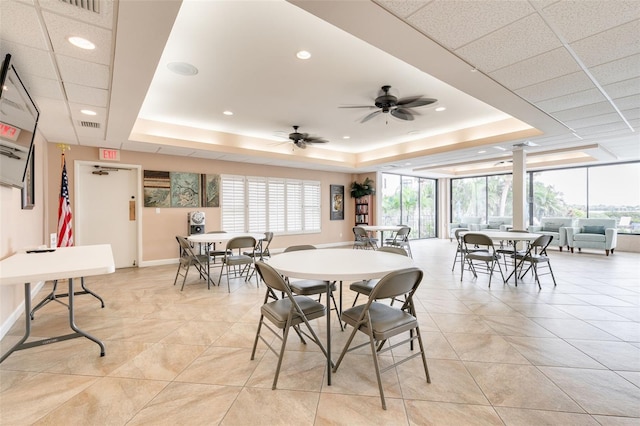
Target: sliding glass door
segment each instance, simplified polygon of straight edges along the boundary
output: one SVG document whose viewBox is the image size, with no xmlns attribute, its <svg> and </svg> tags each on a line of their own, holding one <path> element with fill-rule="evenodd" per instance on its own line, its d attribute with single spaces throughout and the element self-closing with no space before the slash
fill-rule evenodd
<svg viewBox="0 0 640 426">
<path fill-rule="evenodd" d="M 381 225 L 406 225 L 412 228 L 410 238 L 414 239 L 421 238 L 430 238 L 436 236 L 436 213 L 437 209 L 436 196 L 436 180 L 416 177 L 382 173 L 381 204 L 382 208 L 379 223 Z"/>
</svg>

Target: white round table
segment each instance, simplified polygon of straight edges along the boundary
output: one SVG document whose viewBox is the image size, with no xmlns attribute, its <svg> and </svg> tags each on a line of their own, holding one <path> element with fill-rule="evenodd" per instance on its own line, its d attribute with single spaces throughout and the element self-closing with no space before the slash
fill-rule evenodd
<svg viewBox="0 0 640 426">
<path fill-rule="evenodd" d="M 235 232 L 234 232 L 223 232 L 219 233 L 194 234 L 187 237 L 187 240 L 196 243 L 209 244 L 213 243 L 226 242 L 233 238 L 237 237 L 246 236 L 250 236 L 256 239 L 257 241 L 265 237 L 264 233 Z"/>
<path fill-rule="evenodd" d="M 342 286 L 342 281 L 352 281 L 381 278 L 393 271 L 415 266 L 413 259 L 401 255 L 385 252 L 370 250 L 343 249 L 324 249 L 295 251 L 274 255 L 267 263 L 283 275 L 292 278 L 327 280 L 327 295 L 331 292 L 331 282 L 340 281 L 340 293 Z M 327 373 L 328 385 L 331 385 L 331 336 L 330 311 L 327 315 L 327 351 L 329 355 L 327 361 Z M 340 298 L 340 306 L 342 306 L 342 298 Z"/>
</svg>

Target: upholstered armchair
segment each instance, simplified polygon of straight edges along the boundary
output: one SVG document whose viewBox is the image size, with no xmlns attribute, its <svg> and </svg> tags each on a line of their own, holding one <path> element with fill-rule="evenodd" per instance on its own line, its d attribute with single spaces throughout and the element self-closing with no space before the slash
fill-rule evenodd
<svg viewBox="0 0 640 426">
<path fill-rule="evenodd" d="M 493 216 L 489 216 L 487 223 L 483 223 L 475 225 L 470 228 L 471 231 L 492 230 L 507 231 L 512 225 L 513 221 L 513 217 Z"/>
<path fill-rule="evenodd" d="M 531 225 L 528 229 L 530 232 L 544 235 L 550 235 L 554 237 L 549 245 L 558 246 L 560 251 L 562 251 L 563 247 L 568 245 L 567 243 L 566 228 L 574 226 L 574 219 L 563 217 L 545 217 L 540 220 L 540 225 Z"/>
<path fill-rule="evenodd" d="M 566 233 L 567 243 L 573 253 L 576 247 L 580 252 L 582 248 L 602 249 L 605 250 L 607 257 L 610 252 L 613 253 L 617 243 L 616 219 L 602 219 L 584 218 L 578 219 L 574 227 L 566 227 Z"/>
<path fill-rule="evenodd" d="M 455 237 L 455 231 L 459 229 L 467 229 L 471 230 L 470 226 L 474 224 L 480 224 L 483 218 L 480 217 L 462 217 L 460 222 L 449 223 L 449 237 L 451 242 Z"/>
</svg>

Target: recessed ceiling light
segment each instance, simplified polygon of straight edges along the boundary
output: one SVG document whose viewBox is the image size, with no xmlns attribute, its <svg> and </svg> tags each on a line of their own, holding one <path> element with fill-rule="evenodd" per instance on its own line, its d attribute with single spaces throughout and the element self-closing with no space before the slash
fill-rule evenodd
<svg viewBox="0 0 640 426">
<path fill-rule="evenodd" d="M 435 110 L 435 111 L 440 112 L 445 111 L 446 109 L 446 107 L 437 107 Z"/>
<path fill-rule="evenodd" d="M 414 135 L 419 134 L 422 132 L 419 130 L 413 130 L 406 133 L 409 135 Z"/>
<path fill-rule="evenodd" d="M 470 71 L 475 73 L 476 72 L 479 70 L 475 67 L 473 67 Z"/>
<path fill-rule="evenodd" d="M 502 151 L 506 151 L 506 149 L 500 146 L 494 146 L 495 149 Z"/>
<path fill-rule="evenodd" d="M 310 52 L 303 50 L 296 52 L 296 56 L 297 58 L 305 60 L 310 58 L 311 56 Z"/>
<path fill-rule="evenodd" d="M 96 48 L 95 44 L 88 40 L 81 37 L 76 36 L 68 37 L 68 41 L 75 46 L 84 49 L 88 50 L 92 50 Z"/>
<path fill-rule="evenodd" d="M 232 111 L 226 110 L 227 111 L 223 111 L 223 114 L 228 116 L 232 116 L 234 113 Z"/>
<path fill-rule="evenodd" d="M 482 150 L 477 152 L 480 154 L 486 153 L 486 150 Z"/>
<path fill-rule="evenodd" d="M 82 109 L 80 112 L 83 114 L 93 116 L 97 115 L 98 114 L 94 111 L 86 109 Z"/>
<path fill-rule="evenodd" d="M 173 72 L 180 75 L 188 76 L 192 76 L 198 74 L 198 69 L 191 64 L 184 62 L 171 62 L 167 64 L 167 68 Z"/>
<path fill-rule="evenodd" d="M 350 139 L 350 136 L 346 135 L 347 136 L 343 136 L 343 139 Z"/>
</svg>

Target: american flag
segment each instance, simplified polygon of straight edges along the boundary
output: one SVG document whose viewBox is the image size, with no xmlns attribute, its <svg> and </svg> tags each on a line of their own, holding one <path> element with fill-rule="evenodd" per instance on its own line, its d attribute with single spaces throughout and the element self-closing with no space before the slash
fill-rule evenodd
<svg viewBox="0 0 640 426">
<path fill-rule="evenodd" d="M 66 161 L 62 153 L 62 166 L 61 189 L 60 193 L 58 214 L 57 247 L 64 247 L 73 246 L 72 218 L 72 214 L 69 199 L 68 181 L 66 167 Z"/>
</svg>

